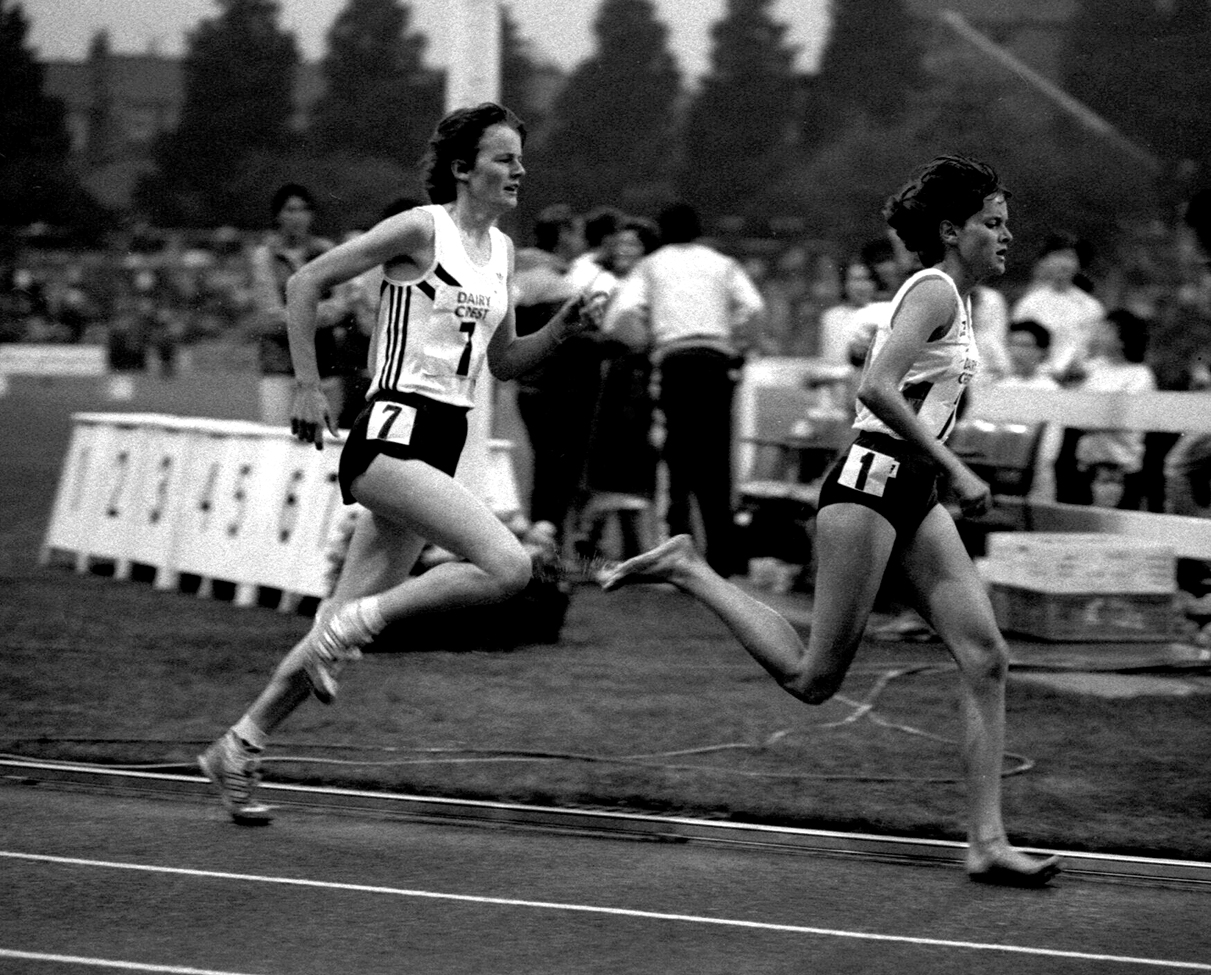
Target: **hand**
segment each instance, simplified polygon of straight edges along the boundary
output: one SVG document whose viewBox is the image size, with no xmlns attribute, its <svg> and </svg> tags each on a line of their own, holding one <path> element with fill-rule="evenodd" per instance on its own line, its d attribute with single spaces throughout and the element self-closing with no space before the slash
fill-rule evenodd
<svg viewBox="0 0 1211 975">
<path fill-rule="evenodd" d="M 970 517 L 982 515 L 988 512 L 992 506 L 992 496 L 990 486 L 965 465 L 960 464 L 959 469 L 953 472 L 950 477 L 951 488 L 959 503 L 960 509 L 965 516 Z"/>
<path fill-rule="evenodd" d="M 581 295 L 578 310 L 578 315 L 581 322 L 585 323 L 586 327 L 595 330 L 600 330 L 604 321 L 606 309 L 609 302 L 610 296 L 607 292 L 598 291 Z"/>
<path fill-rule="evenodd" d="M 554 318 L 564 336 L 570 336 L 600 329 L 601 321 L 604 316 L 604 309 L 609 297 L 603 291 L 590 294 L 580 294 L 566 301 Z"/>
<path fill-rule="evenodd" d="M 338 432 L 328 399 L 322 388 L 317 384 L 300 384 L 296 386 L 291 414 L 291 434 L 304 443 L 313 443 L 318 451 L 323 449 L 324 433 L 325 428 L 335 436 Z"/>
</svg>

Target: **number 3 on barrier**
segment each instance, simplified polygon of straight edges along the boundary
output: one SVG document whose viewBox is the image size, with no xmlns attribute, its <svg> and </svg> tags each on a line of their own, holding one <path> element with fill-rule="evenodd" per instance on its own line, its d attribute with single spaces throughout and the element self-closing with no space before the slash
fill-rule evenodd
<svg viewBox="0 0 1211 975">
<path fill-rule="evenodd" d="M 851 448 L 838 478 L 838 483 L 849 488 L 878 497 L 883 496 L 889 480 L 897 475 L 900 462 L 889 456 L 867 449 L 861 448 L 855 445 Z"/>
<path fill-rule="evenodd" d="M 381 401 L 372 405 L 367 431 L 367 439 L 388 441 L 404 444 L 410 444 L 417 411 L 415 407 L 388 401 Z"/>
</svg>

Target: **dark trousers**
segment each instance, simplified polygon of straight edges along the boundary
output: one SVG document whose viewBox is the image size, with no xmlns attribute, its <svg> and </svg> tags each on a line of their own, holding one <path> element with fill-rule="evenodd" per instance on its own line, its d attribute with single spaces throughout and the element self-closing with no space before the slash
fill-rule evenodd
<svg viewBox="0 0 1211 975">
<path fill-rule="evenodd" d="M 660 407 L 664 415 L 666 431 L 663 453 L 669 476 L 669 498 L 668 523 L 671 534 L 692 532 L 692 499 L 696 500 L 701 522 L 706 561 L 724 577 L 742 572 L 736 549 L 732 504 L 732 471 L 731 467 L 732 409 L 735 385 L 733 358 L 711 349 L 689 349 L 666 355 L 660 362 Z"/>
<path fill-rule="evenodd" d="M 548 521 L 555 525 L 562 540 L 567 516 L 580 503 L 597 390 L 593 374 L 585 374 L 586 383 L 573 387 L 559 386 L 541 389 L 523 388 L 517 392 L 517 406 L 530 442 L 532 457 L 532 490 L 530 508 L 531 521 Z"/>
</svg>

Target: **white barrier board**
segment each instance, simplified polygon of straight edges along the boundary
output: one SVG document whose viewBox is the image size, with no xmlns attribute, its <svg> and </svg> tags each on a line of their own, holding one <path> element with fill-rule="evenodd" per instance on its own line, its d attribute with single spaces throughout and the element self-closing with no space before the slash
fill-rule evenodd
<svg viewBox="0 0 1211 975">
<path fill-rule="evenodd" d="M 175 588 L 182 573 L 199 576 L 203 596 L 219 581 L 236 584 L 236 604 L 252 605 L 259 586 L 282 591 L 284 607 L 295 605 L 300 597 L 325 597 L 329 587 L 329 552 L 342 527 L 345 513 L 337 478 L 341 440 L 328 436 L 324 451 L 297 442 L 284 428 L 257 423 L 141 413 L 76 413 L 42 549 L 44 564 L 56 550 L 73 554 L 77 571 L 85 571 L 93 559 L 113 562 L 115 578 L 128 578 L 135 564 L 155 567 L 157 588 Z M 510 441 L 488 440 L 488 464 L 480 485 L 484 501 L 503 519 L 521 508 L 513 476 Z"/>
</svg>

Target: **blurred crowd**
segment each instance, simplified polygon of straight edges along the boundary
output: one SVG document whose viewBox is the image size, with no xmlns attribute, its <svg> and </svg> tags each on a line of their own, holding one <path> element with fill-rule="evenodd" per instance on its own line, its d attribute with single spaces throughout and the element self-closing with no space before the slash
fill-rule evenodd
<svg viewBox="0 0 1211 975">
<path fill-rule="evenodd" d="M 561 543 L 590 557 L 610 525 L 622 556 L 650 544 L 653 503 L 663 495 L 670 530 L 693 530 L 705 538 L 708 557 L 725 575 L 741 571 L 743 559 L 732 532 L 731 411 L 733 390 L 745 360 L 773 356 L 804 357 L 857 372 L 898 287 L 917 267 L 893 234 L 846 253 L 824 242 L 727 241 L 705 237 L 693 209 L 672 207 L 653 220 L 603 205 L 583 213 L 557 205 L 517 232 L 516 297 L 519 331 L 537 329 L 569 295 L 588 292 L 604 307 L 600 329 L 573 341 L 515 390 L 534 456 L 532 521 Z M 221 347 L 262 377 L 262 419 L 277 423 L 288 407 L 289 359 L 284 326 L 284 282 L 294 268 L 332 245 L 310 231 L 315 207 L 305 188 L 290 183 L 273 194 L 266 231 L 158 234 L 134 230 L 105 253 L 24 250 L 0 280 L 0 342 L 104 344 L 114 370 L 152 369 L 169 376 L 198 349 Z M 1057 230 L 1029 260 L 1029 277 L 976 289 L 972 311 L 983 365 L 965 408 L 1007 386 L 1108 391 L 1211 390 L 1211 279 L 1207 246 L 1208 206 L 1205 194 L 1192 200 L 1182 220 L 1137 233 L 1113 258 L 1095 257 L 1087 242 Z M 1211 436 L 1067 429 L 1058 418 L 1044 439 L 1033 494 L 1042 500 L 1210 515 Z M 376 281 L 357 281 L 328 298 L 321 310 L 320 355 L 341 413 L 351 416 L 363 390 L 377 295 Z M 402 199 L 384 208 L 383 217 L 413 204 Z"/>
<path fill-rule="evenodd" d="M 84 252 L 24 248 L 0 279 L 0 342 L 103 344 L 108 347 L 111 367 L 118 371 L 160 367 L 167 374 L 175 369 L 180 348 L 201 342 L 241 335 L 254 311 L 250 256 L 255 237 L 228 227 L 209 234 L 161 234 L 137 229 L 128 233 L 109 250 Z"/>
</svg>

